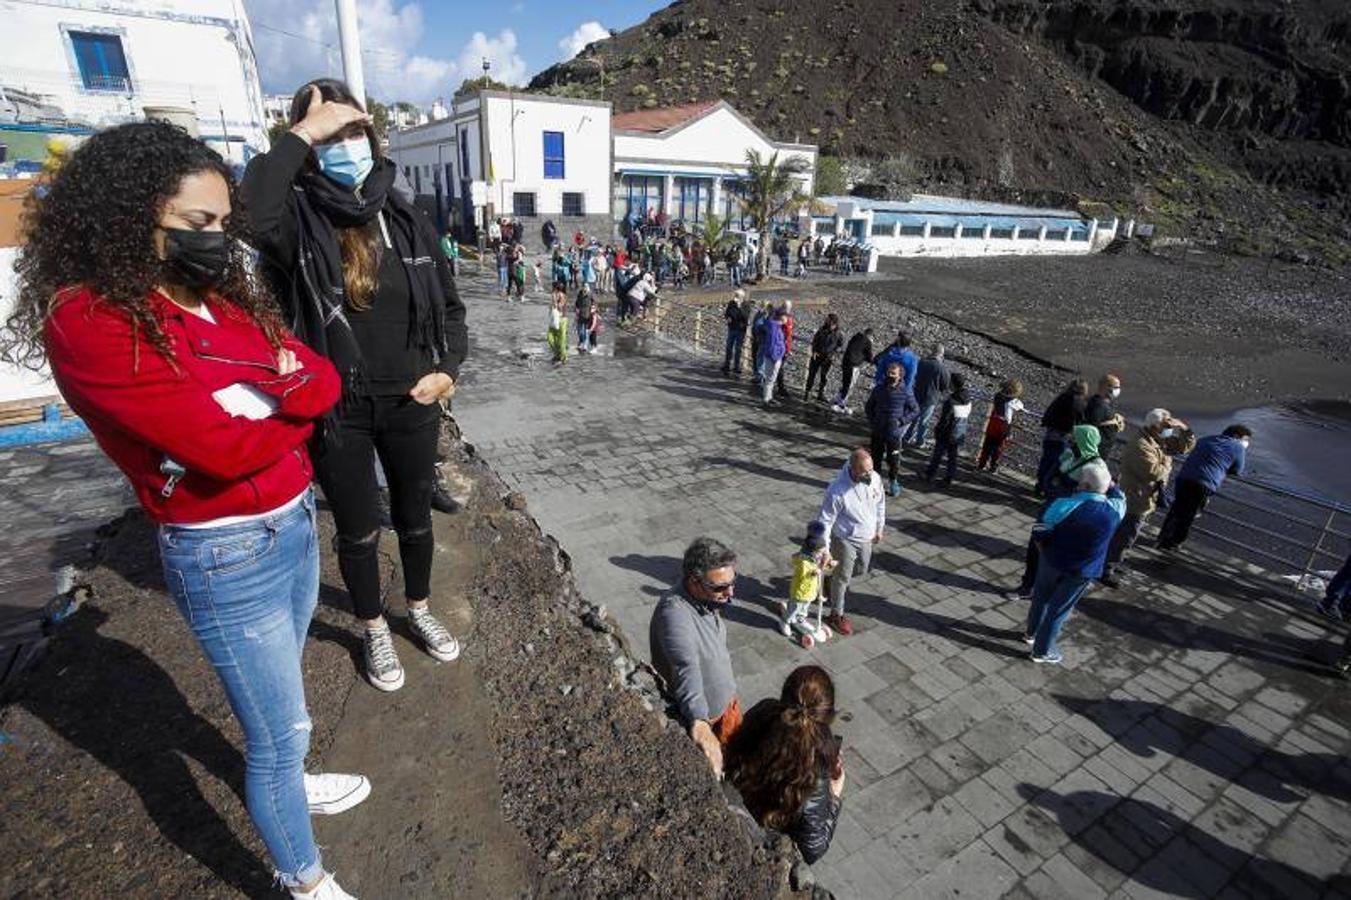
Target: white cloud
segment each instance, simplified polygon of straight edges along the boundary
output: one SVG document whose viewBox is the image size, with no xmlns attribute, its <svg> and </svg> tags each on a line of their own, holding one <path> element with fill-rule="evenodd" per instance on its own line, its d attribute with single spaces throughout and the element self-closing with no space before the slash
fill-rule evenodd
<svg viewBox="0 0 1351 900">
<path fill-rule="evenodd" d="M 421 4 L 413 2 L 398 4 L 398 0 L 356 0 L 367 93 L 384 101 L 405 100 L 424 104 L 438 97 L 449 98 L 462 79 L 481 75 L 481 59 L 486 56 L 492 63 L 492 77 L 515 85 L 525 81 L 526 63 L 517 51 L 517 40 L 513 31 L 506 29 L 493 38 L 476 32 L 453 59 L 432 57 L 413 52 L 423 37 L 425 25 Z M 258 63 L 265 90 L 270 93 L 289 93 L 310 78 L 327 75 L 341 78 L 342 66 L 333 0 L 244 0 L 253 26 Z"/>
<path fill-rule="evenodd" d="M 570 60 L 576 56 L 589 44 L 599 40 L 608 39 L 610 35 L 610 30 L 597 21 L 592 20 L 584 23 L 576 28 L 572 33 L 559 40 L 558 45 L 563 54 L 563 60 Z"/>
<path fill-rule="evenodd" d="M 519 54 L 516 34 L 510 29 L 504 29 L 495 37 L 489 38 L 482 32 L 475 32 L 462 50 L 457 60 L 461 78 L 482 76 L 481 60 L 487 58 L 491 65 L 489 76 L 494 80 L 513 85 L 522 85 L 526 82 L 527 65 Z"/>
</svg>

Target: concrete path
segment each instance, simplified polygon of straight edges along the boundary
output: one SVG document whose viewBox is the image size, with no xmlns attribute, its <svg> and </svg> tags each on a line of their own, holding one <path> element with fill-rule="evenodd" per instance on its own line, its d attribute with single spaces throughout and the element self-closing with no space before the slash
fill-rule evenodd
<svg viewBox="0 0 1351 900">
<path fill-rule="evenodd" d="M 911 485 L 889 508 L 889 529 L 869 578 L 859 583 L 849 608 L 859 633 L 806 653 L 779 636 L 770 603 L 785 594 L 789 557 L 819 505 L 823 489 L 861 437 L 813 412 L 761 410 L 740 383 L 721 378 L 714 359 L 609 327 L 602 352 L 554 368 L 544 356 L 545 303 L 506 304 L 490 295 L 488 280 L 464 277 L 474 347 L 454 408 L 466 436 L 507 481 L 527 494 L 531 511 L 573 557 L 578 584 L 593 602 L 606 604 L 641 651 L 654 598 L 677 581 L 678 558 L 691 538 L 706 533 L 730 542 L 742 557 L 738 601 L 727 617 L 741 694 L 749 702 L 777 693 L 786 673 L 808 661 L 831 670 L 840 696 L 849 781 L 835 842 L 816 874 L 840 898 L 1129 897 L 1351 897 L 1350 696 L 1325 668 L 1343 639 L 1287 600 L 1255 570 L 1218 560 L 1165 562 L 1143 553 L 1132 589 L 1090 593 L 1065 632 L 1065 667 L 1035 667 L 1018 637 L 1027 606 L 1000 595 L 1016 576 L 1034 508 L 1017 482 L 963 473 L 963 482 L 945 491 Z"/>
</svg>

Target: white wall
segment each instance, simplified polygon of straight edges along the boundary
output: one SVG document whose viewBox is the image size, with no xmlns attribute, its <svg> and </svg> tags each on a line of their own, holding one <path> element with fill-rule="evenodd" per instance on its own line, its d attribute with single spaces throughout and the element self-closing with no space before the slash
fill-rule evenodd
<svg viewBox="0 0 1351 900">
<path fill-rule="evenodd" d="M 389 131 L 388 155 L 402 171 L 406 168 L 416 168 L 420 173 L 420 194 L 424 196 L 434 196 L 434 172 L 440 172 L 443 193 L 459 194 L 458 178 L 455 173 L 456 149 L 454 128 L 450 121 L 444 120 L 415 128 Z M 445 183 L 445 165 L 452 166 L 452 177 L 456 183 L 448 187 Z M 408 178 L 410 185 L 417 187 L 419 182 L 410 174 Z"/>
<path fill-rule="evenodd" d="M 584 215 L 608 215 L 610 210 L 611 168 L 610 106 L 591 102 L 527 99 L 521 95 L 511 97 L 491 91 L 482 95 L 485 104 L 489 153 L 495 181 L 490 188 L 490 197 L 500 215 L 512 213 L 513 192 L 535 192 L 538 217 L 561 216 L 563 192 L 584 193 Z M 552 130 L 564 134 L 564 178 L 544 178 L 543 132 Z"/>
<path fill-rule="evenodd" d="M 202 136 L 219 136 L 223 130 L 245 140 L 257 150 L 267 150 L 266 123 L 250 28 L 238 0 L 164 0 L 154 3 L 119 0 L 5 0 L 0 3 L 0 84 L 38 93 L 69 116 L 101 127 L 141 117 L 146 106 L 172 106 L 195 109 Z M 118 36 L 128 65 L 132 92 L 85 89 L 68 31 L 106 32 Z M 243 144 L 230 143 L 230 158 L 244 160 Z"/>
<path fill-rule="evenodd" d="M 0 362 L 0 402 L 4 402 L 57 395 L 57 389 L 47 372 L 36 373 Z M 14 310 L 16 282 L 14 268 L 18 250 L 12 247 L 1 247 L 0 252 L 0 322 L 6 321 Z"/>
</svg>

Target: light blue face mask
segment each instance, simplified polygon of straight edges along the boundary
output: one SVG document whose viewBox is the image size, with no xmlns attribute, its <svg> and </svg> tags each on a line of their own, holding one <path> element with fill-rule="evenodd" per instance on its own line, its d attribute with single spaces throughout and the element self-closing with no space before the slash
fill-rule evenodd
<svg viewBox="0 0 1351 900">
<path fill-rule="evenodd" d="M 326 176 L 337 183 L 349 186 L 356 186 L 362 184 L 372 169 L 374 163 L 369 141 L 366 136 L 314 147 L 320 171 Z"/>
</svg>

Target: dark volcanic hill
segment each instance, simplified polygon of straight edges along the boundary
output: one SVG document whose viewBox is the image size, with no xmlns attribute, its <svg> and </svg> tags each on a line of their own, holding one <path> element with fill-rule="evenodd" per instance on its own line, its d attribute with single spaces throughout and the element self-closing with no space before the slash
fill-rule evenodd
<svg viewBox="0 0 1351 900">
<path fill-rule="evenodd" d="M 1216 238 L 1239 250 L 1311 249 L 1345 259 L 1351 223 L 1351 3 L 1342 0 L 828 0 L 681 0 L 581 54 L 604 61 L 606 95 L 620 111 L 722 96 L 778 138 L 818 143 L 825 154 L 868 160 L 895 159 L 919 189 L 1065 203 L 1098 201 L 1181 233 Z M 574 60 L 545 70 L 531 82 L 530 89 L 595 95 L 600 67 Z"/>
</svg>

